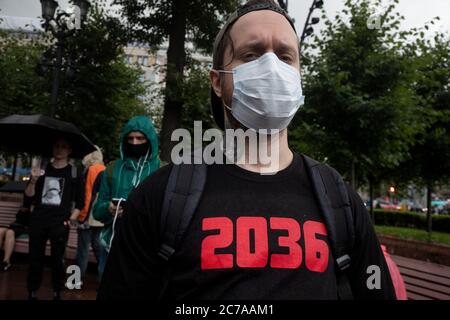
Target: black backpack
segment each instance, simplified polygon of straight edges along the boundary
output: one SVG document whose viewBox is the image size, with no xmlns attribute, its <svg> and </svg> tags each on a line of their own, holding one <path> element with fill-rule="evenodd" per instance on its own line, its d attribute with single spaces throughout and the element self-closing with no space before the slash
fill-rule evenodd
<svg viewBox="0 0 450 320">
<path fill-rule="evenodd" d="M 354 231 L 353 220 L 349 197 L 343 180 L 337 171 L 308 157 L 303 155 L 304 163 L 313 186 L 315 194 L 326 224 L 333 257 L 334 256 L 337 281 L 338 295 L 340 300 L 349 300 L 353 299 L 351 288 L 345 272 L 351 264 L 350 257 L 354 243 Z M 161 242 L 158 254 L 166 264 L 166 275 L 160 294 L 160 300 L 164 297 L 171 277 L 170 258 L 179 246 L 193 216 L 201 197 L 207 176 L 207 164 L 182 164 L 172 166 L 167 185 L 162 209 L 160 230 Z"/>
</svg>

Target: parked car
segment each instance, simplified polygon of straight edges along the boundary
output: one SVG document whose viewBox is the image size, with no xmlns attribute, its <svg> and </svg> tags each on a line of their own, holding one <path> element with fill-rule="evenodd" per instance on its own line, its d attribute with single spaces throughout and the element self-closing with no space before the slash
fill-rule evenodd
<svg viewBox="0 0 450 320">
<path fill-rule="evenodd" d="M 450 201 L 446 200 L 433 200 L 431 203 L 433 213 L 444 214 L 448 214 L 449 210 Z"/>
<path fill-rule="evenodd" d="M 443 214 L 450 215 L 450 200 L 447 200 L 447 204 L 444 206 L 442 212 L 441 210 L 441 214 Z"/>
<path fill-rule="evenodd" d="M 413 201 L 408 199 L 404 199 L 399 202 L 399 204 L 401 208 L 401 210 L 405 211 L 420 212 L 426 212 L 426 208 L 425 208 L 416 202 Z"/>
<path fill-rule="evenodd" d="M 375 208 L 379 208 L 387 210 L 400 210 L 401 208 L 401 206 L 387 201 L 382 199 L 376 199 L 375 201 L 374 199 L 374 204 Z"/>
</svg>

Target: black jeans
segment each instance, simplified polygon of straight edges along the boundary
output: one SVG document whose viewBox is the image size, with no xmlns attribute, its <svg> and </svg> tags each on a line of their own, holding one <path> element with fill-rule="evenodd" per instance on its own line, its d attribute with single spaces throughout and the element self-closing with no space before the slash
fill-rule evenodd
<svg viewBox="0 0 450 320">
<path fill-rule="evenodd" d="M 37 291 L 40 287 L 42 280 L 45 256 L 45 252 L 47 240 L 50 240 L 51 248 L 52 285 L 54 291 L 61 291 L 65 274 L 63 260 L 65 249 L 67 243 L 69 231 L 69 227 L 63 224 L 63 223 L 51 225 L 43 225 L 36 223 L 31 223 L 29 230 L 29 258 L 30 260 L 27 284 L 29 292 L 33 291 Z"/>
</svg>

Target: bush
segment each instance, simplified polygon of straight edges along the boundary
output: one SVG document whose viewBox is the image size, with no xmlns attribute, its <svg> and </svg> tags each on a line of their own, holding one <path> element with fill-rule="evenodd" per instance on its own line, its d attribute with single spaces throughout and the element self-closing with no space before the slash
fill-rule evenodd
<svg viewBox="0 0 450 320">
<path fill-rule="evenodd" d="M 410 212 L 389 211 L 385 210 L 374 209 L 375 220 L 375 224 L 378 225 L 392 226 L 399 227 L 414 228 L 426 230 L 427 226 L 426 215 L 418 213 Z M 432 215 L 432 230 L 435 231 L 450 233 L 450 215 Z"/>
<path fill-rule="evenodd" d="M 436 231 L 445 232 L 450 233 L 450 215 L 439 215 L 437 216 L 433 216 L 432 229 Z"/>
</svg>

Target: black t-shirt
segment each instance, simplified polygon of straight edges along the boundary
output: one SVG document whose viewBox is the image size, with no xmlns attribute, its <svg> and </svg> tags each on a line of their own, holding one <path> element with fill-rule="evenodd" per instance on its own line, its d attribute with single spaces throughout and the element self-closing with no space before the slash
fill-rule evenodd
<svg viewBox="0 0 450 320">
<path fill-rule="evenodd" d="M 83 180 L 80 174 L 73 175 L 72 170 L 72 165 L 68 165 L 63 168 L 54 168 L 50 163 L 46 169 L 44 175 L 37 180 L 35 188 L 35 194 L 33 198 L 34 209 L 31 215 L 31 224 L 44 224 L 48 225 L 61 223 L 69 219 L 71 212 L 73 201 L 76 209 L 82 209 L 84 205 L 84 193 Z"/>
<path fill-rule="evenodd" d="M 337 299 L 336 275 L 325 225 L 313 193 L 311 184 L 305 170 L 302 156 L 295 154 L 293 161 L 287 168 L 274 175 L 263 175 L 245 170 L 235 165 L 208 165 L 207 181 L 201 200 L 181 246 L 171 259 L 172 274 L 167 293 L 170 299 Z M 170 169 L 168 165 L 146 179 L 130 196 L 127 202 L 121 227 L 115 236 L 99 292 L 99 298 L 158 298 L 164 268 L 157 254 L 159 246 L 159 225 L 161 208 Z M 356 247 L 352 255 L 353 262 L 349 275 L 355 298 L 394 299 L 395 295 L 384 258 L 367 213 L 357 194 L 349 189 L 355 219 L 356 237 Z M 370 275 L 366 271 L 369 265 L 380 266 L 381 289 L 368 289 L 366 282 Z"/>
</svg>

